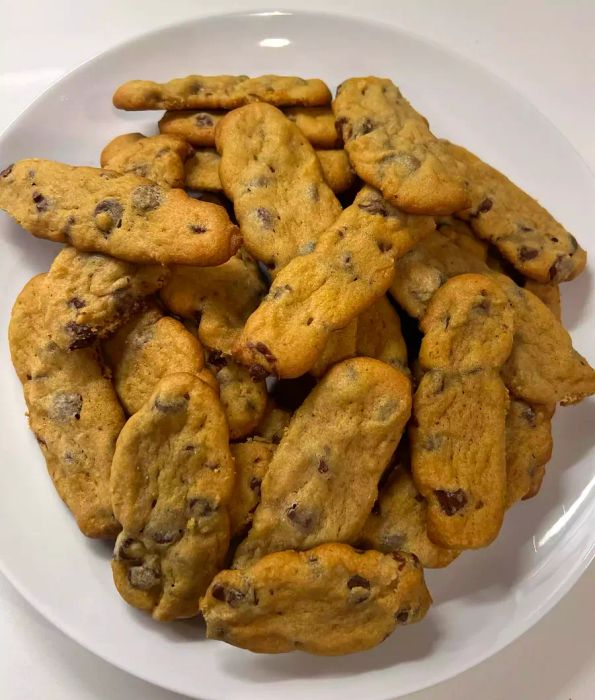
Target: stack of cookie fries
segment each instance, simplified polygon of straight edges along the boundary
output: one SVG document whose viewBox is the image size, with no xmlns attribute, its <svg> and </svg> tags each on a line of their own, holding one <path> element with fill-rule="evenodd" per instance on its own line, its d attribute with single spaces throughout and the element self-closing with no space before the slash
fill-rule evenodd
<svg viewBox="0 0 595 700">
<path fill-rule="evenodd" d="M 349 78 L 339 87 L 334 101 L 322 80 L 271 76 L 191 76 L 162 84 L 135 80 L 116 89 L 114 106 L 127 110 L 167 110 L 158 123 L 159 135 L 125 134 L 114 137 L 100 155 L 101 170 L 36 159 L 21 160 L 0 172 L 0 206 L 32 235 L 65 244 L 48 271 L 31 279 L 15 301 L 9 331 L 12 360 L 23 387 L 31 424 L 57 491 L 84 535 L 115 540 L 112 568 L 116 588 L 128 603 L 163 621 L 203 614 L 208 636 L 257 652 L 303 651 L 330 656 L 369 649 L 384 640 L 397 626 L 422 620 L 431 603 L 422 570 L 449 565 L 464 550 L 487 546 L 498 534 L 507 508 L 538 493 L 552 449 L 551 422 L 556 405 L 574 403 L 595 392 L 595 372 L 575 350 L 561 322 L 559 284 L 579 275 L 587 257 L 573 236 L 530 196 L 466 149 L 438 138 L 389 79 Z"/>
</svg>

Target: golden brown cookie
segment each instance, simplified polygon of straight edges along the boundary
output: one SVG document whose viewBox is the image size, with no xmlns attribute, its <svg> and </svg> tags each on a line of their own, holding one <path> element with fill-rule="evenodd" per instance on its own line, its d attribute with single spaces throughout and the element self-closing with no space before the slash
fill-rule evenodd
<svg viewBox="0 0 595 700">
<path fill-rule="evenodd" d="M 89 537 L 114 538 L 120 528 L 113 515 L 109 487 L 110 470 L 117 437 L 124 424 L 124 416 L 108 377 L 104 375 L 95 349 L 88 348 L 71 352 L 62 350 L 48 338 L 44 325 L 44 301 L 47 297 L 47 275 L 37 275 L 24 288 L 14 304 L 9 329 L 9 343 L 13 363 L 23 384 L 30 425 L 45 458 L 49 474 L 59 495 L 73 515 L 81 531 Z"/>
<path fill-rule="evenodd" d="M 200 597 L 222 565 L 229 541 L 229 520 L 227 508 L 234 484 L 234 461 L 229 449 L 226 420 L 216 394 L 209 386 L 193 375 L 179 373 L 163 377 L 148 402 L 128 420 L 118 439 L 112 467 L 111 488 L 114 511 L 123 529 L 116 543 L 112 568 L 116 587 L 124 599 L 133 606 L 150 612 L 155 619 L 164 621 L 198 614 Z"/>
<path fill-rule="evenodd" d="M 507 386 L 513 394 L 529 403 L 546 405 L 559 402 L 565 405 L 575 403 L 595 392 L 595 372 L 584 358 L 573 348 L 571 337 L 547 307 L 531 292 L 514 284 L 507 276 L 492 274 L 506 293 L 514 309 L 515 319 L 515 329 L 513 349 L 509 358 L 503 367 L 502 376 Z"/>
<path fill-rule="evenodd" d="M 495 245 L 503 257 L 525 276 L 542 283 L 559 282 L 575 278 L 584 269 L 586 262 L 586 253 L 578 244 L 575 238 L 544 209 L 541 205 L 502 174 L 462 147 L 451 144 L 447 144 L 454 157 L 464 163 L 471 189 L 471 206 L 457 214 L 466 218 L 477 235 Z"/>
<path fill-rule="evenodd" d="M 358 319 L 354 319 L 344 328 L 336 330 L 331 333 L 325 346 L 315 363 L 310 370 L 310 374 L 318 378 L 322 376 L 331 366 L 342 360 L 355 356 L 358 334 Z"/>
<path fill-rule="evenodd" d="M 172 268 L 171 278 L 161 290 L 160 295 L 164 304 L 172 313 L 185 318 L 195 319 L 199 322 L 198 332 L 199 338 L 204 345 L 229 355 L 248 317 L 257 307 L 266 290 L 265 284 L 255 261 L 245 251 L 241 250 L 226 263 L 215 267 L 196 268 L 189 266 L 176 266 Z"/>
<path fill-rule="evenodd" d="M 447 549 L 434 544 L 427 535 L 427 504 L 416 488 L 410 472 L 400 465 L 391 475 L 379 494 L 378 500 L 356 540 L 356 545 L 388 553 L 401 550 L 416 555 L 425 568 L 440 568 L 448 566 L 459 554 L 458 550 Z"/>
<path fill-rule="evenodd" d="M 269 397 L 265 412 L 254 433 L 254 435 L 262 439 L 277 446 L 283 437 L 292 417 L 292 412 L 277 405 L 273 399 Z"/>
<path fill-rule="evenodd" d="M 446 217 L 437 217 L 436 222 L 438 232 L 450 240 L 466 253 L 486 262 L 488 258 L 488 243 L 480 238 L 476 237 L 471 228 L 467 223 L 451 216 Z"/>
<path fill-rule="evenodd" d="M 101 167 L 121 173 L 132 173 L 148 179 L 164 187 L 182 188 L 185 184 L 184 162 L 192 153 L 192 147 L 181 138 L 173 135 L 160 135 L 147 137 L 139 133 L 130 133 L 115 137 L 102 151 L 100 161 Z"/>
<path fill-rule="evenodd" d="M 232 444 L 231 451 L 235 461 L 236 480 L 228 508 L 230 517 L 231 534 L 233 538 L 244 534 L 252 522 L 253 514 L 260 500 L 260 494 L 261 482 L 265 475 L 275 450 L 275 444 L 259 440 L 248 440 L 250 441 Z"/>
<path fill-rule="evenodd" d="M 74 350 L 86 347 L 112 333 L 142 306 L 146 297 L 159 289 L 169 277 L 169 269 L 156 265 L 141 266 L 104 255 L 84 253 L 67 246 L 55 258 L 48 274 L 46 284 L 47 293 L 46 300 L 45 326 L 50 337 L 62 349 Z"/>
<path fill-rule="evenodd" d="M 394 275 L 394 262 L 431 232 L 435 226 L 432 218 L 405 215 L 383 200 L 379 192 L 365 186 L 358 194 L 354 202 L 320 238 L 313 252 L 296 258 L 277 275 L 265 299 L 248 320 L 236 346 L 236 355 L 243 363 L 282 377 L 298 377 L 312 367 L 325 346 L 332 331 L 343 328 L 388 290 Z"/>
<path fill-rule="evenodd" d="M 341 206 L 324 179 L 320 163 L 313 148 L 297 127 L 276 108 L 267 104 L 252 104 L 229 113 L 217 126 L 216 135 L 217 149 L 221 156 L 219 173 L 226 195 L 233 201 L 235 214 L 241 228 L 245 246 L 249 253 L 262 262 L 275 274 L 295 257 L 311 251 L 316 244 L 322 232 L 332 224 L 341 212 Z"/>
<path fill-rule="evenodd" d="M 390 80 L 373 77 L 347 79 L 339 86 L 333 105 L 338 127 L 342 134 L 346 150 L 357 174 L 366 182 L 380 190 L 387 200 L 403 211 L 415 214 L 445 215 L 458 211 L 469 204 L 464 169 L 446 145 L 431 133 L 427 120 L 414 109 Z"/>
<path fill-rule="evenodd" d="M 280 106 L 324 106 L 330 104 L 331 96 L 327 86 L 319 79 L 306 80 L 298 77 L 267 75 L 251 78 L 245 75 L 233 76 L 228 75 L 214 76 L 191 75 L 184 78 L 177 78 L 164 83 L 141 80 L 131 80 L 118 87 L 113 97 L 114 106 L 121 109 L 132 110 L 164 109 L 173 110 L 234 109 L 253 102 L 261 101 Z"/>
<path fill-rule="evenodd" d="M 505 510 L 506 480 L 505 425 L 509 399 L 507 391 L 498 373 L 511 350 L 513 339 L 513 312 L 506 296 L 495 281 L 483 275 L 466 274 L 450 279 L 433 297 L 421 322 L 421 329 L 425 333 L 419 355 L 421 369 L 425 371 L 414 397 L 412 422 L 410 432 L 412 470 L 416 487 L 427 501 L 428 536 L 437 545 L 453 549 L 477 548 L 488 545 L 498 534 Z"/>
<path fill-rule="evenodd" d="M 411 386 L 406 376 L 386 364 L 370 358 L 357 358 L 341 362 L 330 369 L 295 413 L 274 455 L 261 487 L 261 503 L 255 511 L 252 528 L 236 552 L 234 566 L 241 568 L 270 552 L 288 549 L 307 549 L 323 542 L 350 541 L 358 534 L 377 496 L 378 481 L 398 443 L 410 413 L 411 403 Z"/>
<path fill-rule="evenodd" d="M 222 640 L 239 647 L 262 653 L 281 653 L 299 649 L 313 654 L 334 655 L 351 653 L 371 648 L 383 641 L 398 625 L 415 623 L 424 617 L 431 603 L 431 598 L 423 580 L 423 570 L 415 558 L 405 553 L 383 554 L 371 551 L 361 553 L 343 544 L 325 544 L 305 552 L 286 551 L 270 554 L 248 568 L 240 571 L 224 571 L 217 575 L 201 602 L 201 609 L 207 625 L 207 637 Z"/>
<path fill-rule="evenodd" d="M 551 430 L 551 420 L 555 409 L 554 405 L 544 406 L 532 405 L 517 399 L 511 399 L 506 419 L 506 457 L 507 479 L 506 504 L 508 508 L 521 499 L 527 499 L 537 495 L 545 473 L 545 466 L 551 457 L 553 445 Z"/>
<path fill-rule="evenodd" d="M 0 173 L 0 206 L 25 229 L 37 237 L 70 244 L 82 251 L 102 253 L 130 262 L 141 263 L 180 264 L 205 266 L 222 264 L 234 254 L 241 241 L 238 228 L 232 224 L 223 208 L 190 197 L 179 189 L 166 189 L 131 173 L 121 174 L 95 168 L 77 167 L 40 159 L 18 161 Z"/>
<path fill-rule="evenodd" d="M 410 372 L 407 365 L 407 348 L 402 334 L 399 316 L 386 297 L 382 296 L 357 318 L 356 353 L 361 356 L 373 357 L 389 364 L 406 373 Z"/>
<path fill-rule="evenodd" d="M 163 315 L 154 303 L 138 314 L 103 343 L 104 356 L 111 369 L 115 388 L 122 403 L 128 414 L 135 414 L 150 397 L 159 381 L 166 375 L 182 372 L 199 376 L 204 367 L 204 353 L 202 347 L 196 337 L 186 329 L 180 321 Z"/>
<path fill-rule="evenodd" d="M 176 111 L 166 112 L 158 124 L 160 133 L 178 136 L 194 146 L 207 147 L 215 145 L 215 131 L 217 123 L 225 116 L 226 112 L 217 110 L 188 111 Z M 332 110 L 328 107 L 289 107 L 282 110 L 285 114 L 300 130 L 315 148 L 326 149 L 338 148 L 342 143 L 335 126 L 335 119 Z"/>
</svg>

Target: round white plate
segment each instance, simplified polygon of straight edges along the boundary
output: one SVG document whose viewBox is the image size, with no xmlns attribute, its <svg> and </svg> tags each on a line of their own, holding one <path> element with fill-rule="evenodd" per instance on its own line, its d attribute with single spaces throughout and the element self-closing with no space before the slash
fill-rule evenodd
<svg viewBox="0 0 595 700">
<path fill-rule="evenodd" d="M 451 677 L 493 654 L 528 629 L 566 593 L 592 559 L 595 541 L 594 402 L 559 410 L 555 422 L 555 452 L 540 496 L 511 509 L 498 541 L 486 550 L 467 553 L 446 570 L 427 573 L 435 604 L 423 623 L 399 630 L 376 650 L 344 658 L 316 658 L 298 652 L 282 656 L 257 656 L 204 638 L 200 623 L 194 620 L 163 626 L 125 605 L 113 588 L 109 564 L 110 546 L 84 539 L 53 490 L 37 446 L 26 425 L 21 388 L 11 367 L 5 335 L 11 306 L 25 280 L 49 266 L 58 246 L 34 239 L 1 214 L 0 227 L 4 248 L 0 261 L 1 314 L 0 415 L 4 438 L 0 443 L 0 567 L 25 597 L 61 630 L 104 659 L 155 684 L 199 698 L 232 700 L 373 699 L 397 697 Z M 405 33 L 363 21 L 321 14 L 263 12 L 204 19 L 150 34 L 99 56 L 67 76 L 38 99 L 0 139 L 0 168 L 21 157 L 39 156 L 77 164 L 97 164 L 101 148 L 116 134 L 133 131 L 154 132 L 160 113 L 124 113 L 113 109 L 110 98 L 116 85 L 131 78 L 166 79 L 191 73 L 276 73 L 325 78 L 333 87 L 348 76 L 373 74 L 391 77 L 432 124 L 435 133 L 470 147 L 541 199 L 589 249 L 593 244 L 592 223 L 595 219 L 595 183 L 588 169 L 562 136 L 523 97 L 472 63 Z M 564 287 L 564 316 L 580 352 L 590 349 L 595 341 L 590 294 L 591 271 L 587 271 L 580 279 Z"/>
</svg>

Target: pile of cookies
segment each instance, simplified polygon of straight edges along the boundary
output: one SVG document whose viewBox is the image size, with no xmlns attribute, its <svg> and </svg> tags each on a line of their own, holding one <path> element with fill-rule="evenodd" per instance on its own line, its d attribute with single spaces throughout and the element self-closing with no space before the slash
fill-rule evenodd
<svg viewBox="0 0 595 700">
<path fill-rule="evenodd" d="M 114 106 L 128 110 L 167 110 L 158 122 L 159 135 L 123 134 L 110 141 L 101 154 L 101 170 L 29 158 L 0 172 L 0 206 L 32 235 L 65 244 L 48 272 L 32 278 L 16 300 L 8 332 L 13 362 L 24 389 L 31 424 L 56 489 L 86 536 L 115 539 L 112 567 L 116 588 L 128 603 L 163 621 L 203 614 L 208 636 L 257 652 L 305 651 L 331 655 L 365 650 L 383 641 L 397 626 L 422 620 L 432 602 L 423 577 L 423 567 L 445 567 L 465 550 L 487 546 L 497 535 L 508 507 L 537 494 L 552 450 L 551 421 L 557 404 L 574 403 L 595 392 L 595 372 L 575 350 L 560 320 L 559 284 L 580 274 L 587 256 L 572 235 L 507 178 L 458 145 L 439 139 L 391 81 L 372 77 L 346 79 L 333 100 L 323 81 L 279 76 L 192 76 L 162 84 L 134 80 L 116 89 Z"/>
</svg>

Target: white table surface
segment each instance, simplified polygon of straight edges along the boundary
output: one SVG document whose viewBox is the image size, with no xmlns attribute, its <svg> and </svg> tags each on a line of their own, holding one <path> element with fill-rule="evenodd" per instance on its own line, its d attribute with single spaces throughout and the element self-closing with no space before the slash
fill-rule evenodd
<svg viewBox="0 0 595 700">
<path fill-rule="evenodd" d="M 565 134 L 595 172 L 595 0 L 394 0 L 303 0 L 286 2 L 282 0 L 128 0 L 3 0 L 0 4 L 0 130 L 4 129 L 38 94 L 67 71 L 108 48 L 138 34 L 204 14 L 241 9 L 334 9 L 356 16 L 367 17 L 393 24 L 449 47 L 487 67 L 518 89 Z M 452 680 L 408 697 L 412 700 L 592 700 L 595 696 L 595 565 L 592 566 L 565 599 L 528 633 L 491 659 Z M 178 700 L 182 697 L 153 687 L 106 664 L 65 637 L 35 612 L 0 574 L 0 700 Z"/>
</svg>

